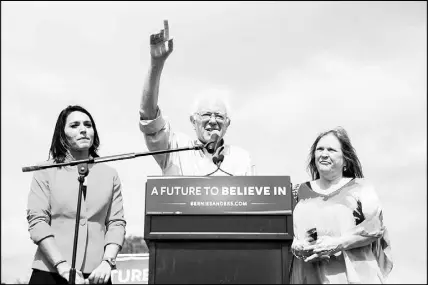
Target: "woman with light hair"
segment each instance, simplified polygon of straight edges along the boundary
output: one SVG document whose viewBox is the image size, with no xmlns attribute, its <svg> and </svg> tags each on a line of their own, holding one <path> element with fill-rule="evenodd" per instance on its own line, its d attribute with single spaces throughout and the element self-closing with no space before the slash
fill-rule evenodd
<svg viewBox="0 0 428 285">
<path fill-rule="evenodd" d="M 293 213 L 294 237 L 291 249 L 296 259 L 293 260 L 290 284 L 319 284 L 384 283 L 393 266 L 390 254 L 390 247 L 387 230 L 383 222 L 383 212 L 380 201 L 372 184 L 364 178 L 362 168 L 359 159 L 346 131 L 339 127 L 320 134 L 315 140 L 310 150 L 308 168 L 313 180 L 297 186 L 294 193 L 297 200 Z"/>
</svg>

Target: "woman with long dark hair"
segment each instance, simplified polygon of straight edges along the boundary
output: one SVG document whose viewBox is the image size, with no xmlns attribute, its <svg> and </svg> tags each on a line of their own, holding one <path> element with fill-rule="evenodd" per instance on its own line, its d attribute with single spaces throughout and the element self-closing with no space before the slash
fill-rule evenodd
<svg viewBox="0 0 428 285">
<path fill-rule="evenodd" d="M 68 284 L 71 266 L 78 195 L 79 191 L 78 173 L 77 166 L 52 167 L 34 173 L 28 198 L 27 217 L 31 239 L 38 246 L 32 266 L 33 270 L 29 284 Z M 126 222 L 124 218 L 123 203 L 121 191 L 121 184 L 117 171 L 106 164 L 89 164 L 89 175 L 85 178 L 86 186 L 83 192 L 80 217 L 76 259 L 76 284 L 90 283 L 101 284 L 111 284 L 111 270 L 115 268 L 115 259 L 124 241 Z M 95 123 L 90 113 L 81 106 L 68 106 L 58 116 L 49 153 L 49 163 L 60 163 L 96 157 L 100 142 Z"/>
</svg>

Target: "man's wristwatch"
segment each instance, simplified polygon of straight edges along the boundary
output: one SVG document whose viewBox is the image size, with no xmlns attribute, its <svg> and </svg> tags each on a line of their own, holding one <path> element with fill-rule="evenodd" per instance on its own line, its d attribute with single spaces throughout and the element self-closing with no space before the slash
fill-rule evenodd
<svg viewBox="0 0 428 285">
<path fill-rule="evenodd" d="M 103 261 L 105 261 L 110 265 L 111 269 L 112 270 L 116 270 L 116 259 L 112 258 L 103 258 Z"/>
</svg>

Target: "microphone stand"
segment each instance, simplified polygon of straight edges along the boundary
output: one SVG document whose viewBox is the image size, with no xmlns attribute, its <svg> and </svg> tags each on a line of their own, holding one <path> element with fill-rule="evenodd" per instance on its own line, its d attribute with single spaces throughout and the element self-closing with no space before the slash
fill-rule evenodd
<svg viewBox="0 0 428 285">
<path fill-rule="evenodd" d="M 89 173 L 88 164 L 102 163 L 103 162 L 111 161 L 129 159 L 144 156 L 160 154 L 190 150 L 200 150 L 207 146 L 202 144 L 201 144 L 195 146 L 149 152 L 132 153 L 102 157 L 83 159 L 70 162 L 54 164 L 39 165 L 24 167 L 22 169 L 23 172 L 27 172 L 40 170 L 55 167 L 69 166 L 78 165 L 78 171 L 79 175 L 78 179 L 79 183 L 79 187 L 76 218 L 75 223 L 75 230 L 73 248 L 72 263 L 70 271 L 69 280 L 69 284 L 75 284 L 76 270 L 75 266 L 76 260 L 76 255 L 78 238 L 81 203 L 81 199 L 83 191 L 85 178 Z"/>
<path fill-rule="evenodd" d="M 83 163 L 78 166 L 79 178 L 78 176 L 79 185 L 78 202 L 77 207 L 77 211 L 75 225 L 75 231 L 73 248 L 72 263 L 70 271 L 69 280 L 69 284 L 75 284 L 76 270 L 75 266 L 76 260 L 77 243 L 78 239 L 79 225 L 81 206 L 81 199 L 83 191 L 85 178 L 89 173 L 88 163 Z"/>
<path fill-rule="evenodd" d="M 203 149 L 206 145 L 201 144 L 190 147 L 186 147 L 166 150 L 162 150 L 150 152 L 132 153 L 117 155 L 108 156 L 102 157 L 92 158 L 77 160 L 70 162 L 54 164 L 38 165 L 32 166 L 22 167 L 22 171 L 25 172 L 35 171 L 54 167 L 71 166 L 78 165 L 84 163 L 89 163 L 93 164 L 105 162 L 118 160 L 131 159 L 142 156 L 154 155 L 174 152 L 192 150 L 199 150 Z"/>
</svg>

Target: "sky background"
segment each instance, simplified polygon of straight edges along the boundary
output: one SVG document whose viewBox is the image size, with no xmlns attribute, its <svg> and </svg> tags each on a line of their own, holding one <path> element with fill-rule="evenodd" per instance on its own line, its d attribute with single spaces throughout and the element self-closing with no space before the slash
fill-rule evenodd
<svg viewBox="0 0 428 285">
<path fill-rule="evenodd" d="M 293 184 L 310 180 L 306 165 L 309 149 L 318 133 L 341 125 L 347 130 L 362 164 L 365 177 L 372 181 L 383 204 L 385 222 L 389 230 L 395 264 L 389 279 L 389 283 L 426 283 L 427 207 L 426 119 L 427 115 L 427 2 L 221 2 L 217 3 L 163 2 L 87 2 L 83 3 L 37 2 L 1 2 L 1 281 L 11 282 L 28 274 L 36 247 L 31 241 L 27 230 L 26 211 L 27 197 L 33 173 L 22 173 L 21 168 L 46 160 L 56 120 L 61 110 L 70 104 L 80 104 L 92 112 L 101 139 L 100 156 L 147 151 L 143 136 L 138 127 L 140 97 L 150 58 L 149 36 L 163 28 L 163 19 L 169 19 L 170 34 L 174 39 L 174 51 L 167 60 L 161 80 L 159 104 L 164 114 L 169 117 L 175 130 L 194 136 L 187 112 L 196 96 L 209 92 L 229 93 L 232 121 L 225 140 L 249 151 L 260 175 L 289 175 Z M 136 159 L 108 163 L 118 170 L 122 183 L 128 234 L 143 236 L 144 216 L 144 190 L 147 176 L 162 174 L 152 157 L 141 157 Z"/>
</svg>

